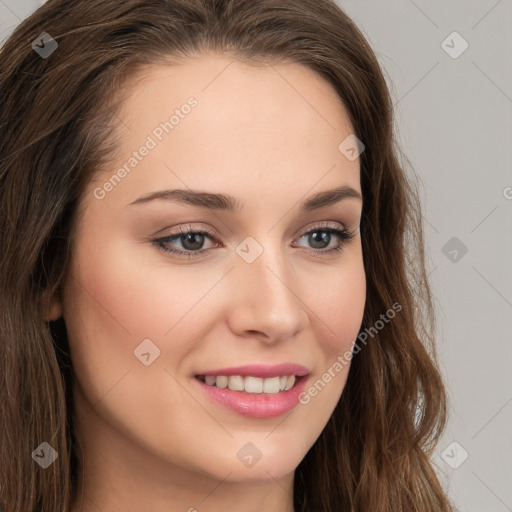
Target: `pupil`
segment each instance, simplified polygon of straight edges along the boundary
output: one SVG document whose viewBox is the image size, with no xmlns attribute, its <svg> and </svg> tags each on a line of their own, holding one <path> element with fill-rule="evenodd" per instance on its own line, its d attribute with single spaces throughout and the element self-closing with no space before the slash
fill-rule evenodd
<svg viewBox="0 0 512 512">
<path fill-rule="evenodd" d="M 326 248 L 321 246 L 319 247 L 314 245 L 318 243 L 329 245 L 331 233 L 323 231 L 320 232 L 313 232 L 310 236 L 313 241 L 312 246 L 316 248 Z"/>
<path fill-rule="evenodd" d="M 190 233 L 182 237 L 182 243 L 185 249 L 189 250 L 200 249 L 204 242 L 204 235 L 200 233 Z"/>
</svg>

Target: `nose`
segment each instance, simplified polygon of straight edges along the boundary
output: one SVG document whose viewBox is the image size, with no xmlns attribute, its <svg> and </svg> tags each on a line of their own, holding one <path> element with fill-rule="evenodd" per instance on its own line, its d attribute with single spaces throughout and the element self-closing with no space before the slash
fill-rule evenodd
<svg viewBox="0 0 512 512">
<path fill-rule="evenodd" d="M 267 343 L 275 343 L 294 336 L 308 325 L 309 319 L 307 312 L 307 297 L 303 297 L 298 281 L 291 267 L 277 250 L 271 253 L 268 249 L 264 251 L 253 263 L 247 263 L 241 259 L 236 262 L 234 271 L 230 273 L 231 300 L 228 310 L 228 322 L 232 331 L 240 336 L 257 338 Z"/>
</svg>

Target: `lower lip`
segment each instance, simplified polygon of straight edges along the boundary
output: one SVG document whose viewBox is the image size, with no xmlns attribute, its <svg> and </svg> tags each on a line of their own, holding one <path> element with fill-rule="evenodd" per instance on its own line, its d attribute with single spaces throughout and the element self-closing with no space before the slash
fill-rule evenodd
<svg viewBox="0 0 512 512">
<path fill-rule="evenodd" d="M 271 395 L 248 393 L 240 391 L 234 391 L 227 388 L 219 388 L 208 385 L 196 378 L 192 378 L 208 396 L 227 408 L 241 415 L 254 418 L 268 418 L 277 417 L 291 411 L 299 402 L 299 396 L 306 387 L 307 376 L 304 376 L 297 379 L 293 387 L 286 391 Z"/>
</svg>

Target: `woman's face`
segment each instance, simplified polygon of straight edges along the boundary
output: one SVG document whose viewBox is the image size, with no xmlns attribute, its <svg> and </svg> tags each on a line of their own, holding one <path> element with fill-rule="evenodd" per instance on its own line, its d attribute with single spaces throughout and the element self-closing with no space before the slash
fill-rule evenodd
<svg viewBox="0 0 512 512">
<path fill-rule="evenodd" d="M 83 197 L 84 212 L 76 227 L 70 271 L 66 280 L 62 303 L 53 302 L 52 316 L 64 315 L 75 373 L 76 430 L 84 449 L 86 465 L 116 467 L 117 475 L 139 480 L 142 471 L 152 475 L 153 482 L 182 479 L 183 486 L 198 478 L 244 482 L 279 480 L 290 476 L 323 430 L 339 399 L 347 378 L 349 364 L 335 372 L 332 365 L 351 349 L 361 324 L 365 300 L 365 277 L 359 229 L 362 199 L 333 193 L 318 201 L 318 194 L 345 186 L 361 194 L 359 160 L 347 157 L 338 147 L 354 130 L 334 89 L 316 73 L 295 63 L 251 66 L 222 56 L 203 55 L 178 65 L 151 67 L 137 77 L 119 115 L 118 129 L 122 142 L 114 163 L 90 183 Z M 356 232 L 347 242 L 334 229 Z M 289 375 L 302 375 L 288 391 L 274 392 L 293 383 Z M 244 386 L 252 392 L 223 389 L 227 382 L 230 387 Z M 254 377 L 226 379 L 230 374 Z M 307 392 L 317 382 L 316 396 Z M 223 196 L 233 197 L 232 209 Z M 197 377 L 209 375 L 207 385 Z M 271 394 L 257 393 L 262 387 Z M 330 379 L 322 376 L 331 369 Z"/>
</svg>

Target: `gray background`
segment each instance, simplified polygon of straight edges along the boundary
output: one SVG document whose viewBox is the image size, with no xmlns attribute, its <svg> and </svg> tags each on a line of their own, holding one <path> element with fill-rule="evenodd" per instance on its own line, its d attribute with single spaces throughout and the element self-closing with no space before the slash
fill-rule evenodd
<svg viewBox="0 0 512 512">
<path fill-rule="evenodd" d="M 450 421 L 433 458 L 443 483 L 459 510 L 465 512 L 512 512 L 512 164 L 512 0 L 451 1 L 431 0 L 338 0 L 339 5 L 354 19 L 373 47 L 385 72 L 395 103 L 397 132 L 403 148 L 420 180 L 423 199 L 426 240 L 429 256 L 429 269 L 438 312 L 439 353 L 450 397 Z M 4 41 L 17 24 L 43 3 L 35 0 L 0 0 L 0 42 Z M 470 46 L 458 57 L 464 41 Z M 455 30 L 463 39 L 450 36 Z"/>
</svg>

